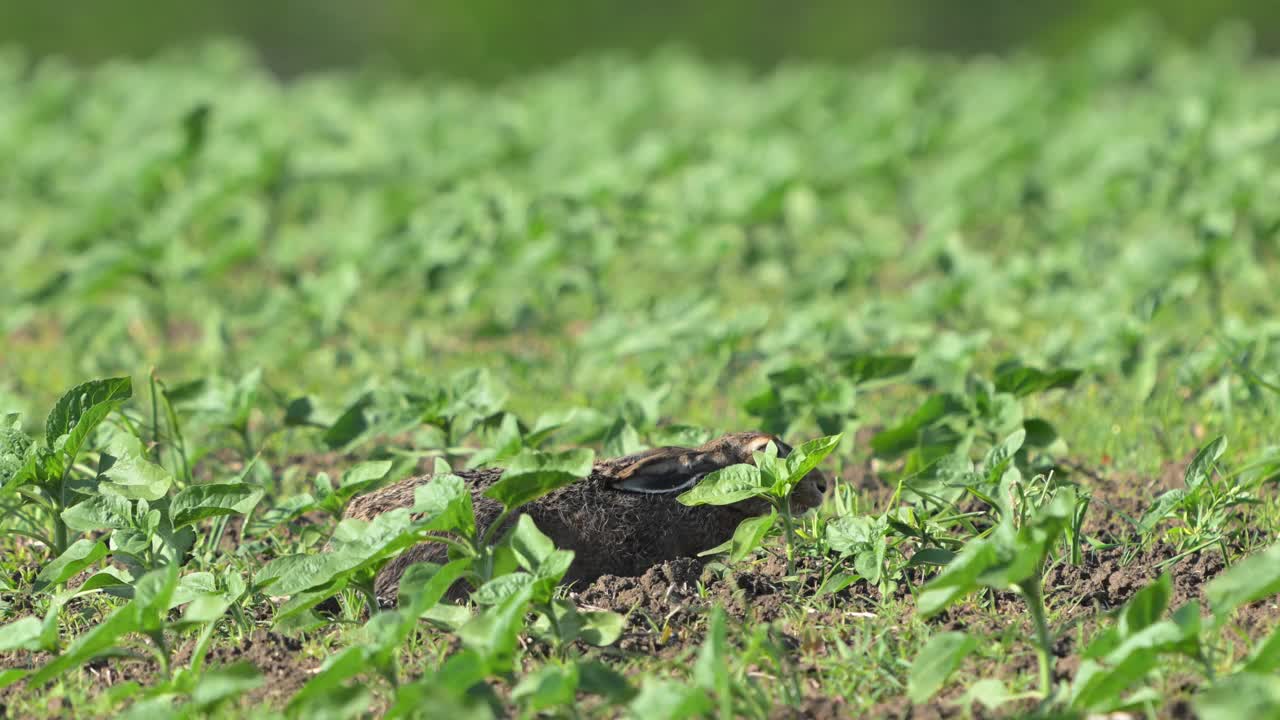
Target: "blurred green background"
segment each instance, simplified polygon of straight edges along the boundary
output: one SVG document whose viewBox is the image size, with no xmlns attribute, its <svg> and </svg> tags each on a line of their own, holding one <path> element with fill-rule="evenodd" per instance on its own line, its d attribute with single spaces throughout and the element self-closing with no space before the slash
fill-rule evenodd
<svg viewBox="0 0 1280 720">
<path fill-rule="evenodd" d="M 1138 11 L 1147 12 L 1174 33 L 1196 42 L 1227 20 L 1240 20 L 1252 27 L 1256 49 L 1267 53 L 1280 48 L 1280 3 L 1275 0 L 1164 0 L 1152 4 L 1128 0 L 970 0 L 963 2 L 928 0 L 799 1 L 773 0 L 539 0 L 373 0 L 225 0 L 197 2 L 166 0 L 118 0 L 74 3 L 0 0 L 0 45 L 20 46 L 38 55 L 57 54 L 83 63 L 121 56 L 139 56 L 211 36 L 238 36 L 254 45 L 271 68 L 285 76 L 308 70 L 373 62 L 408 71 L 493 80 L 555 63 L 587 51 L 613 49 L 642 52 L 675 44 L 711 58 L 742 61 L 761 68 L 789 58 L 852 60 L 884 49 L 906 47 L 966 53 L 1027 47 L 1048 52 L 1065 52 L 1093 35 L 1096 31 Z"/>
</svg>

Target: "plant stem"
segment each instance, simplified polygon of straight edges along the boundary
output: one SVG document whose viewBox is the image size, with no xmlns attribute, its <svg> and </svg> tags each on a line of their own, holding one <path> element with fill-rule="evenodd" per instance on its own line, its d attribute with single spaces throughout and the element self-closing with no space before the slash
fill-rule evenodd
<svg viewBox="0 0 1280 720">
<path fill-rule="evenodd" d="M 158 630 L 150 634 L 155 646 L 155 653 L 161 666 L 161 673 L 165 680 L 171 680 L 172 678 L 169 651 L 163 630 Z"/>
<path fill-rule="evenodd" d="M 206 536 L 206 544 L 204 547 L 204 553 L 206 558 L 213 558 L 216 554 L 223 538 L 230 516 L 226 515 L 222 515 L 215 519 L 211 535 Z"/>
<path fill-rule="evenodd" d="M 785 549 L 787 565 L 787 576 L 794 575 L 794 562 L 793 558 L 794 536 L 794 528 L 789 499 L 784 498 L 781 504 L 781 513 L 783 518 L 785 534 Z"/>
<path fill-rule="evenodd" d="M 217 624 L 217 619 L 206 624 L 198 637 L 192 656 L 190 667 L 193 673 L 198 675 L 202 669 L 205 658 Z"/>
<path fill-rule="evenodd" d="M 485 530 L 481 537 L 481 544 L 488 546 L 492 545 L 495 536 L 505 521 L 510 515 L 515 508 L 504 508 L 500 514 L 493 520 Z"/>
<path fill-rule="evenodd" d="M 152 367 L 149 376 L 149 384 L 151 405 L 152 421 L 152 450 L 156 462 L 160 462 L 160 426 L 158 400 L 158 393 L 156 379 L 156 372 L 155 367 Z"/>
<path fill-rule="evenodd" d="M 53 548 L 55 556 L 59 556 L 67 549 L 67 526 L 60 516 L 60 512 L 53 511 L 54 529 Z"/>
<path fill-rule="evenodd" d="M 540 608 L 545 614 L 548 619 L 550 625 L 554 636 L 554 648 L 557 657 L 560 657 L 566 640 L 562 632 L 559 622 L 557 621 L 552 603 L 547 603 L 545 608 Z"/>
<path fill-rule="evenodd" d="M 254 457 L 256 453 L 251 435 L 246 421 L 244 425 L 236 428 L 243 445 L 246 459 Z"/>
<path fill-rule="evenodd" d="M 1029 608 L 1036 627 L 1037 647 L 1041 693 L 1045 702 L 1050 698 L 1052 691 L 1052 667 L 1051 663 L 1053 640 L 1047 621 L 1039 574 L 1018 584 L 1024 599 Z"/>
<path fill-rule="evenodd" d="M 378 600 L 371 583 L 366 582 L 362 582 L 355 585 L 364 597 L 368 607 L 370 618 L 379 611 L 380 607 Z"/>
</svg>

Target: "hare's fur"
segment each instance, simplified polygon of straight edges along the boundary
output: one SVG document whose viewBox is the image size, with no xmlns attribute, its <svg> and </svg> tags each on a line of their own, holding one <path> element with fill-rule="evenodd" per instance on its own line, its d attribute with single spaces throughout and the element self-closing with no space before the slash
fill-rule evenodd
<svg viewBox="0 0 1280 720">
<path fill-rule="evenodd" d="M 783 456 L 791 449 L 776 438 L 759 433 L 737 433 L 714 440 L 698 448 L 661 448 L 625 457 L 598 461 L 589 476 L 529 503 L 508 517 L 496 535 L 500 538 L 523 513 L 560 548 L 576 553 L 565 582 L 588 582 L 604 574 L 633 576 L 664 560 L 693 555 L 726 541 L 744 518 L 769 512 L 767 503 L 754 499 L 727 506 L 687 506 L 676 501 L 677 492 L 714 469 L 751 460 L 751 452 L 773 441 Z M 344 515 L 367 520 L 393 509 L 413 507 L 415 488 L 432 480 L 431 474 L 409 478 L 352 500 Z M 436 541 L 416 545 L 390 561 L 377 576 L 374 589 L 381 601 L 394 604 L 401 575 L 410 565 L 421 562 L 447 562 L 447 546 Z M 502 476 L 502 469 L 487 468 L 454 472 L 470 485 L 478 529 L 482 532 L 499 516 L 502 506 L 482 493 Z M 820 503 L 826 480 L 817 470 L 805 478 L 792 494 L 793 509 L 801 511 Z M 646 488 L 669 486 L 670 491 L 618 489 L 640 476 Z"/>
</svg>

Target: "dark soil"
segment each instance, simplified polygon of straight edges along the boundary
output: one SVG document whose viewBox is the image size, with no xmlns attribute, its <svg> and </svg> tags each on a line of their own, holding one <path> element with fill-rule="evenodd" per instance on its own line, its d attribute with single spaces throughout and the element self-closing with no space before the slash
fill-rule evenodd
<svg viewBox="0 0 1280 720">
<path fill-rule="evenodd" d="M 265 702 L 277 706 L 297 692 L 313 675 L 315 670 L 323 663 L 323 658 L 308 657 L 302 653 L 303 642 L 298 639 L 259 629 L 233 646 L 215 644 L 205 657 L 205 668 L 212 668 L 240 661 L 249 661 L 259 669 L 266 680 L 262 686 L 248 693 L 241 700 L 242 706 L 255 705 Z M 189 645 L 175 654 L 175 661 L 180 664 L 189 663 L 193 646 Z"/>
</svg>

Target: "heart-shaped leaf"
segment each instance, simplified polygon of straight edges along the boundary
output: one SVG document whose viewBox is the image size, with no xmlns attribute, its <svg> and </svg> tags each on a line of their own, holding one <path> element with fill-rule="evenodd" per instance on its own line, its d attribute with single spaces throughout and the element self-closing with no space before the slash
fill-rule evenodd
<svg viewBox="0 0 1280 720">
<path fill-rule="evenodd" d="M 264 495 L 262 490 L 243 483 L 217 483 L 213 484 L 192 485 L 178 492 L 170 502 L 170 515 L 172 524 L 175 529 L 187 525 L 192 525 L 204 519 L 224 515 L 248 515 Z"/>
<path fill-rule="evenodd" d="M 758 467 L 748 464 L 739 464 L 726 467 L 709 474 L 695 486 L 676 497 L 680 503 L 691 506 L 704 505 L 727 505 L 764 494 L 769 489 L 764 483 L 763 475 Z"/>
</svg>

